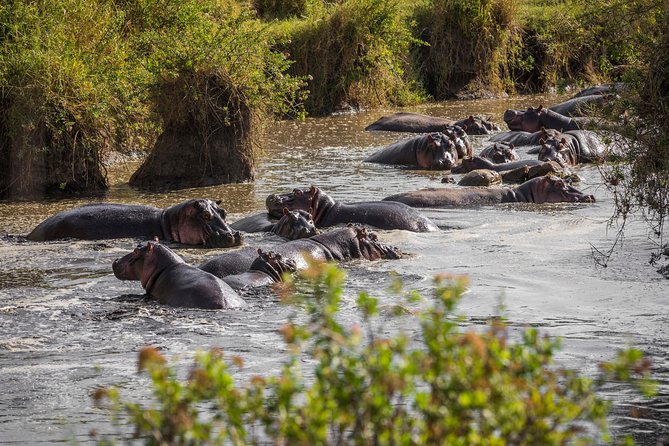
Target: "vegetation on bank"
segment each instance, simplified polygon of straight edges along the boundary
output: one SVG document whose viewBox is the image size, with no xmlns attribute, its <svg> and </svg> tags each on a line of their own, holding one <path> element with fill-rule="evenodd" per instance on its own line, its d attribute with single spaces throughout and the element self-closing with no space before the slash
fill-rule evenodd
<svg viewBox="0 0 669 446">
<path fill-rule="evenodd" d="M 416 293 L 407 293 L 410 305 L 424 308 L 415 314 L 419 322 L 418 334 L 384 334 L 378 300 L 363 292 L 357 298 L 359 324 L 341 323 L 338 311 L 346 275 L 334 265 L 314 263 L 302 276 L 307 282 L 298 285 L 299 292 L 283 289 L 284 299 L 297 305 L 302 312 L 281 329 L 287 348 L 287 358 L 277 376 L 255 376 L 245 383 L 235 382 L 235 368 L 243 368 L 243 357 L 226 358 L 219 349 L 199 353 L 185 379 L 179 378 L 164 356 L 151 347 L 140 351 L 138 368 L 150 375 L 153 400 L 145 404 L 127 400 L 117 388 L 98 389 L 93 395 L 97 403 L 134 428 L 135 438 L 147 445 L 277 444 L 282 445 L 415 445 L 440 444 L 473 446 L 503 444 L 530 445 L 589 444 L 608 438 L 606 417 L 609 405 L 595 393 L 609 380 L 633 381 L 642 392 L 652 394 L 655 384 L 648 379 L 649 363 L 637 350 L 622 351 L 612 363 L 601 364 L 599 376 L 590 378 L 556 365 L 552 360 L 560 344 L 534 329 L 526 329 L 519 335 L 509 332 L 501 318 L 492 319 L 486 328 L 462 330 L 454 311 L 467 283 L 464 278 L 438 279 L 434 298 L 424 302 Z M 112 444 L 112 440 L 98 437 L 98 444 Z M 395 284 L 396 292 L 401 292 L 401 284 Z M 309 364 L 306 374 L 302 364 Z"/>
<path fill-rule="evenodd" d="M 390 0 L 203 0 L 46 0 L 42 1 L 12 0 L 0 4 L 0 196 L 18 197 L 46 191 L 93 191 L 106 189 L 104 155 L 111 151 L 154 152 L 134 181 L 139 186 L 161 185 L 176 175 L 170 163 L 179 147 L 191 156 L 186 164 L 194 166 L 189 186 L 252 179 L 257 147 L 252 143 L 258 127 L 274 117 L 326 114 L 343 107 L 372 107 L 382 105 L 402 105 L 433 99 L 544 90 L 562 85 L 615 79 L 646 64 L 644 44 L 658 27 L 658 17 L 665 3 L 661 0 L 526 0 L 519 2 L 508 0 Z"/>
</svg>

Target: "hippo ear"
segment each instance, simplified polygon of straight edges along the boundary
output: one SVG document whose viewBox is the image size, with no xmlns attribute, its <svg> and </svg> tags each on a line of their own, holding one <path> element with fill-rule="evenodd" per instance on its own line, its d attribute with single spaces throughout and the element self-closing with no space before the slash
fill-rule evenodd
<svg viewBox="0 0 669 446">
<path fill-rule="evenodd" d="M 537 110 L 536 111 L 538 112 L 542 110 L 543 108 L 543 104 L 540 104 Z"/>
<path fill-rule="evenodd" d="M 288 215 L 289 213 L 289 209 L 287 207 L 283 207 L 282 211 L 283 213 L 283 215 Z"/>
<path fill-rule="evenodd" d="M 433 136 L 432 134 L 428 134 L 427 136 L 426 134 L 426 138 L 428 142 L 428 143 L 432 143 L 434 140 Z"/>
<path fill-rule="evenodd" d="M 564 139 L 563 137 L 560 141 L 561 144 L 565 144 L 566 146 L 567 142 L 565 138 Z"/>
<path fill-rule="evenodd" d="M 461 128 L 462 128 L 463 131 L 466 131 L 468 127 L 467 124 L 463 124 Z"/>
<path fill-rule="evenodd" d="M 198 211 L 203 209 L 204 207 L 201 201 L 199 200 L 197 200 L 193 202 L 193 207 Z"/>
<path fill-rule="evenodd" d="M 356 237 L 360 240 L 366 238 L 366 228 L 361 226 L 357 226 L 355 227 L 356 233 Z"/>
<path fill-rule="evenodd" d="M 542 137 L 539 141 L 540 146 L 541 145 L 545 145 L 545 141 L 546 142 Z"/>
<path fill-rule="evenodd" d="M 313 216 L 313 207 L 309 207 L 309 208 L 308 212 L 310 217 Z"/>
<path fill-rule="evenodd" d="M 259 256 L 263 254 L 261 253 L 263 253 L 261 248 L 258 248 L 257 251 L 257 253 Z"/>
<path fill-rule="evenodd" d="M 310 190 L 310 196 L 313 197 L 316 193 L 318 189 L 317 188 L 315 185 L 311 185 Z"/>
<path fill-rule="evenodd" d="M 512 150 L 515 148 L 514 144 L 509 144 L 509 149 Z"/>
<path fill-rule="evenodd" d="M 473 115 L 470 115 L 468 118 L 469 121 L 474 121 L 474 119 Z"/>
<path fill-rule="evenodd" d="M 147 251 L 148 253 L 152 253 L 154 249 L 155 245 L 155 243 L 151 242 L 147 242 Z"/>
<path fill-rule="evenodd" d="M 221 204 L 222 202 L 222 200 L 216 200 L 215 203 L 217 206 Z"/>
</svg>

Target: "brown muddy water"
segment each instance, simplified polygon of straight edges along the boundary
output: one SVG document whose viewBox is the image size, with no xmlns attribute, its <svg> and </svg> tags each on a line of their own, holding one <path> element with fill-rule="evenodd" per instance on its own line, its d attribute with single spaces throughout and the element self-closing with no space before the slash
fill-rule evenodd
<svg viewBox="0 0 669 446">
<path fill-rule="evenodd" d="M 652 357 L 654 374 L 660 383 L 660 396 L 648 401 L 636 396 L 626 385 L 611 385 L 604 396 L 613 402 L 612 433 L 632 433 L 640 445 L 669 444 L 669 282 L 647 263 L 655 246 L 643 222 L 632 222 L 606 269 L 594 262 L 591 248 L 610 249 L 617 231 L 609 222 L 614 203 L 594 166 L 576 168 L 583 180 L 579 188 L 596 196 L 596 204 L 510 205 L 424 211 L 442 230 L 422 235 L 403 231 L 378 231 L 381 239 L 411 254 L 400 260 L 345 264 L 349 279 L 341 317 L 354 317 L 354 301 L 359 290 L 370 290 L 389 307 L 399 299 L 387 290 L 393 271 L 399 274 L 407 286 L 431 297 L 434 276 L 442 272 L 468 275 L 472 284 L 458 307 L 466 326 L 479 326 L 503 304 L 504 314 L 515 331 L 531 325 L 564 340 L 558 363 L 594 375 L 599 361 L 612 359 L 618 349 L 634 345 Z M 136 353 L 143 345 L 157 346 L 185 370 L 197 350 L 214 346 L 245 359 L 245 368 L 237 373 L 240 382 L 253 375 L 277 372 L 286 352 L 277 330 L 296 309 L 283 305 L 267 290 L 246 297 L 251 309 L 243 311 L 210 311 L 168 308 L 145 300 L 139 282 L 121 282 L 112 275 L 111 262 L 131 250 L 138 240 L 28 242 L 22 237 L 49 215 L 87 202 L 77 199 L 64 201 L 0 203 L 0 405 L 0 444 L 92 443 L 89 430 L 128 439 L 132 427 L 111 425 L 108 412 L 93 407 L 90 392 L 99 385 L 119 384 L 125 397 L 146 400 L 148 379 L 136 373 Z M 373 151 L 408 135 L 364 132 L 363 128 L 391 109 L 281 123 L 271 131 L 253 183 L 152 194 L 135 191 L 126 184 L 134 164 L 113 167 L 113 186 L 103 201 L 167 206 L 195 196 L 222 200 L 232 220 L 263 209 L 266 195 L 315 184 L 340 201 L 377 200 L 394 193 L 439 185 L 444 173 L 408 170 L 362 162 Z M 501 124 L 503 109 L 558 102 L 562 98 L 536 96 L 494 100 L 438 103 L 409 110 L 457 119 L 473 114 L 486 114 Z M 188 262 L 196 265 L 224 250 L 177 249 Z M 384 319 L 386 330 L 416 330 L 413 316 Z M 281 242 L 268 236 L 251 235 L 246 243 Z M 475 148 L 482 146 L 485 137 L 474 137 Z"/>
</svg>

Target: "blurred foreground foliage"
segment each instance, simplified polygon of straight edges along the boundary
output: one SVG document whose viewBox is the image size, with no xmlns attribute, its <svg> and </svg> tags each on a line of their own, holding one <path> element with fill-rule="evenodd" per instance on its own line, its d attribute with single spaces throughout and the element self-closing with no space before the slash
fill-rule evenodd
<svg viewBox="0 0 669 446">
<path fill-rule="evenodd" d="M 654 384 L 649 378 L 649 363 L 637 349 L 622 350 L 613 362 L 602 364 L 598 376 L 588 377 L 556 365 L 553 360 L 560 343 L 532 329 L 525 329 L 517 341 L 499 317 L 490 321 L 485 329 L 462 331 L 454 310 L 467 284 L 465 277 L 437 278 L 434 299 L 423 300 L 417 293 L 407 293 L 408 300 L 424 309 L 418 312 L 420 334 L 399 333 L 389 336 L 381 336 L 378 301 L 362 291 L 357 298 L 359 323 L 344 325 L 337 319 L 345 278 L 344 272 L 332 264 L 313 264 L 298 282 L 280 291 L 286 301 L 298 304 L 303 313 L 280 329 L 289 354 L 277 376 L 254 376 L 244 384 L 235 383 L 234 372 L 244 366 L 240 357 L 225 358 L 219 349 L 198 353 L 186 379 L 180 379 L 165 357 L 155 349 L 147 346 L 139 354 L 139 371 L 150 376 L 154 403 L 145 405 L 125 400 L 118 388 L 98 389 L 93 396 L 99 406 L 110 408 L 117 419 L 128 421 L 135 429 L 134 438 L 146 445 L 278 444 L 283 445 L 379 445 L 384 444 L 515 445 L 587 444 L 608 439 L 606 415 L 610 405 L 596 394 L 608 380 L 629 381 L 646 394 L 653 394 Z M 97 438 L 98 444 L 112 444 L 114 440 Z"/>
</svg>

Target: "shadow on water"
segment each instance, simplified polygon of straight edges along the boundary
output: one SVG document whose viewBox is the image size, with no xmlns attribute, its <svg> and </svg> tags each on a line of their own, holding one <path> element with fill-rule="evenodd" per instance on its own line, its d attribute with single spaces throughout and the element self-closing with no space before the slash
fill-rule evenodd
<svg viewBox="0 0 669 446">
<path fill-rule="evenodd" d="M 643 222 L 629 222 L 624 247 L 618 247 L 607 269 L 599 267 L 593 260 L 591 246 L 608 249 L 616 232 L 609 224 L 614 204 L 593 166 L 576 169 L 583 180 L 579 188 L 597 196 L 596 204 L 483 206 L 469 209 L 424 210 L 442 231 L 420 234 L 398 231 L 377 231 L 381 240 L 408 253 L 401 261 L 355 262 L 345 265 L 349 278 L 342 305 L 342 317 L 355 318 L 355 293 L 368 289 L 378 295 L 387 330 L 416 328 L 411 309 L 388 290 L 395 272 L 409 288 L 431 296 L 434 276 L 440 273 L 469 275 L 471 286 L 459 306 L 466 326 L 479 326 L 496 313 L 501 300 L 512 331 L 532 326 L 564 340 L 558 363 L 594 375 L 599 361 L 612 359 L 617 349 L 634 344 L 652 357 L 661 395 L 649 401 L 635 399 L 625 385 L 611 385 L 605 395 L 613 401 L 613 434 L 632 433 L 641 445 L 666 443 L 669 427 L 669 317 L 667 281 L 648 265 L 650 242 Z M 124 394 L 141 400 L 148 397 L 146 377 L 136 374 L 136 353 L 143 345 L 154 345 L 166 353 L 185 372 L 196 350 L 214 346 L 244 358 L 245 368 L 236 372 L 238 380 L 278 371 L 285 351 L 278 330 L 293 311 L 266 288 L 244 294 L 250 308 L 240 311 L 212 311 L 169 308 L 148 300 L 138 282 L 121 282 L 112 275 L 111 263 L 135 247 L 137 240 L 29 242 L 24 237 L 36 224 L 54 213 L 85 203 L 81 200 L 0 203 L 0 397 L 0 443 L 51 444 L 61 442 L 91 443 L 88 432 L 129 434 L 129 426 L 111 427 L 108 413 L 93 407 L 89 392 L 99 386 L 120 384 Z M 441 187 L 444 174 L 363 163 L 375 150 L 410 135 L 363 131 L 364 127 L 392 109 L 281 123 L 271 130 L 253 183 L 216 186 L 154 194 L 132 190 L 126 183 L 136 164 L 129 163 L 111 168 L 112 189 L 100 200 L 165 207 L 195 196 L 222 200 L 231 221 L 262 209 L 267 194 L 316 185 L 340 201 L 377 200 L 395 193 L 427 187 Z M 503 110 L 560 101 L 552 95 L 467 102 L 448 102 L 417 107 L 413 111 L 457 119 L 473 114 L 485 115 L 500 123 Z M 196 265 L 226 250 L 177 249 L 187 262 Z M 270 237 L 252 234 L 246 244 L 280 242 Z M 486 143 L 484 137 L 473 137 L 475 149 Z M 397 312 L 406 316 L 389 317 Z"/>
</svg>

